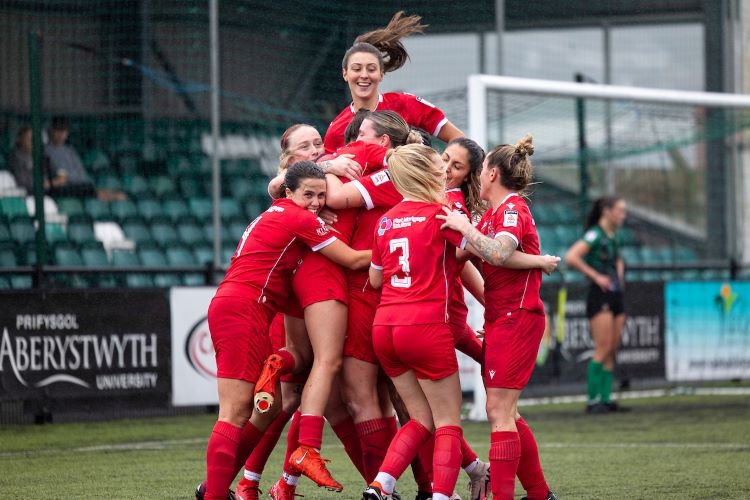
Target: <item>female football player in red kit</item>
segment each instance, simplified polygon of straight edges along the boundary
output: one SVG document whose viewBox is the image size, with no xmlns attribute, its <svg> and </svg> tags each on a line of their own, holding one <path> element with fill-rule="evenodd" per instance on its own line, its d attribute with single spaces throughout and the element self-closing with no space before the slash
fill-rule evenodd
<svg viewBox="0 0 750 500">
<path fill-rule="evenodd" d="M 323 172 L 313 162 L 300 162 L 289 168 L 285 180 L 287 197 L 276 201 L 247 227 L 232 258 L 230 266 L 209 307 L 208 320 L 216 355 L 219 402 L 219 417 L 207 445 L 207 478 L 204 498 L 223 500 L 244 459 L 261 438 L 262 433 L 273 419 L 273 411 L 263 414 L 252 411 L 252 396 L 263 362 L 270 350 L 268 330 L 271 320 L 289 293 L 289 281 L 305 245 L 348 267 L 357 268 L 366 266 L 370 259 L 369 252 L 356 252 L 338 240 L 315 214 L 325 203 L 326 186 Z M 295 358 L 294 351 L 287 351 L 290 357 Z"/>
<path fill-rule="evenodd" d="M 344 55 L 342 62 L 342 78 L 347 82 L 352 98 L 352 103 L 339 114 L 330 124 L 325 134 L 325 151 L 331 154 L 344 144 L 344 130 L 357 111 L 364 109 L 372 111 L 392 110 L 398 113 L 411 126 L 418 127 L 447 142 L 464 134 L 449 121 L 441 110 L 429 102 L 411 94 L 398 92 L 391 92 L 380 94 L 378 88 L 386 73 L 400 69 L 408 59 L 408 55 L 400 39 L 415 33 L 420 33 L 426 26 L 420 24 L 421 16 L 405 16 L 404 12 L 397 12 L 386 27 L 360 35 Z"/>
<path fill-rule="evenodd" d="M 518 144 L 497 146 L 487 155 L 481 174 L 481 198 L 489 202 L 490 207 L 475 228 L 465 216 L 454 211 L 438 217 L 446 220 L 443 227 L 460 231 L 468 242 L 467 248 L 483 258 L 482 273 L 485 279 L 485 346 L 483 364 L 483 377 L 487 393 L 487 413 L 492 427 L 490 453 L 492 493 L 495 499 L 504 500 L 513 499 L 516 473 L 526 490 L 529 499 L 555 499 L 544 478 L 535 440 L 530 429 L 517 412 L 518 397 L 530 378 L 545 325 L 544 308 L 539 295 L 541 272 L 536 269 L 509 269 L 509 258 L 517 250 L 529 255 L 539 255 L 539 242 L 534 222 L 522 193 L 532 179 L 532 166 L 528 158 L 533 152 L 531 136 L 525 136 Z M 546 273 L 557 265 L 550 260 L 550 267 L 545 268 Z"/>
</svg>

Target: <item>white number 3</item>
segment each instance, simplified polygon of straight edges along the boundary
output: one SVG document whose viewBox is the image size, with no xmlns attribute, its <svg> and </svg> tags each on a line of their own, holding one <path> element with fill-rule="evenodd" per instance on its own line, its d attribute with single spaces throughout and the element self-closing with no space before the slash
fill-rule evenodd
<svg viewBox="0 0 750 500">
<path fill-rule="evenodd" d="M 399 278 L 395 275 L 391 276 L 391 284 L 393 287 L 408 288 L 411 286 L 411 277 L 407 275 L 409 274 L 410 270 L 409 261 L 409 242 L 407 238 L 397 238 L 390 241 L 390 245 L 389 248 L 391 253 L 400 250 L 401 254 L 399 257 L 399 264 L 403 273 L 406 274 L 405 278 Z"/>
</svg>

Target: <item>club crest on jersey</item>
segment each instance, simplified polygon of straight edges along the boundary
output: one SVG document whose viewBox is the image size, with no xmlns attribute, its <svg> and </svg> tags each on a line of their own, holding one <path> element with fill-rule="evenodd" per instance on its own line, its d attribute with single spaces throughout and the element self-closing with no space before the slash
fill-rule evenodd
<svg viewBox="0 0 750 500">
<path fill-rule="evenodd" d="M 320 224 L 320 227 L 316 229 L 316 233 L 320 236 L 324 236 L 328 234 L 329 230 L 325 223 L 322 219 L 318 217 L 317 219 Z"/>
<path fill-rule="evenodd" d="M 516 227 L 518 220 L 518 211 L 510 209 L 504 211 L 503 226 L 508 227 Z"/>
<path fill-rule="evenodd" d="M 390 182 L 390 178 L 388 170 L 383 170 L 376 173 L 371 176 L 372 181 L 375 186 L 381 185 L 387 182 Z"/>
<path fill-rule="evenodd" d="M 383 217 L 380 222 L 379 225 L 378 230 L 378 234 L 379 236 L 383 236 L 387 230 L 391 229 L 393 225 L 393 224 L 392 220 L 385 217 Z"/>
</svg>

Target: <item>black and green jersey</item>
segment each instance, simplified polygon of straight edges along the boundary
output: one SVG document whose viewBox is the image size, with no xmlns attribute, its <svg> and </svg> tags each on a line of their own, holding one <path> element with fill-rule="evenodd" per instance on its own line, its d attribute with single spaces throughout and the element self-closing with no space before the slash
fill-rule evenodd
<svg viewBox="0 0 750 500">
<path fill-rule="evenodd" d="M 615 289 L 619 288 L 619 279 L 616 268 L 616 262 L 620 255 L 621 242 L 618 233 L 611 237 L 598 225 L 590 228 L 584 235 L 582 239 L 589 245 L 590 250 L 584 258 L 585 262 L 599 273 L 607 275 L 612 279 L 615 285 Z"/>
</svg>

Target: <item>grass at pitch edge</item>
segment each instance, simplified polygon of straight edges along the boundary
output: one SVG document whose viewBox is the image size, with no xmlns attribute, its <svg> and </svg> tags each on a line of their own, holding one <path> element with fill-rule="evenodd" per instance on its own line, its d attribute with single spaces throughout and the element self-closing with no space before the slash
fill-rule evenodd
<svg viewBox="0 0 750 500">
<path fill-rule="evenodd" d="M 530 406 L 521 410 L 537 436 L 543 465 L 551 487 L 563 499 L 631 498 L 728 499 L 750 498 L 750 479 L 747 466 L 750 460 L 750 399 L 746 396 L 708 396 L 694 395 L 628 400 L 631 413 L 586 416 L 580 403 Z M 0 431 L 0 485 L 3 497 L 74 498 L 192 498 L 193 487 L 204 477 L 205 444 L 216 417 L 212 415 L 203 415 L 87 423 L 72 423 L 37 426 L 4 426 Z M 298 491 L 308 500 L 327 499 L 358 499 L 364 485 L 333 435 L 327 431 L 323 449 L 333 475 L 345 485 L 340 495 L 320 489 L 302 478 Z M 486 457 L 489 448 L 487 423 L 464 423 L 465 437 L 481 457 Z M 281 469 L 284 436 L 274 452 L 262 480 L 262 490 L 267 491 Z M 408 469 L 397 486 L 407 500 L 413 498 L 416 489 Z M 461 472 L 457 492 L 465 494 L 466 476 Z M 523 494 L 519 484 L 516 497 Z"/>
</svg>

